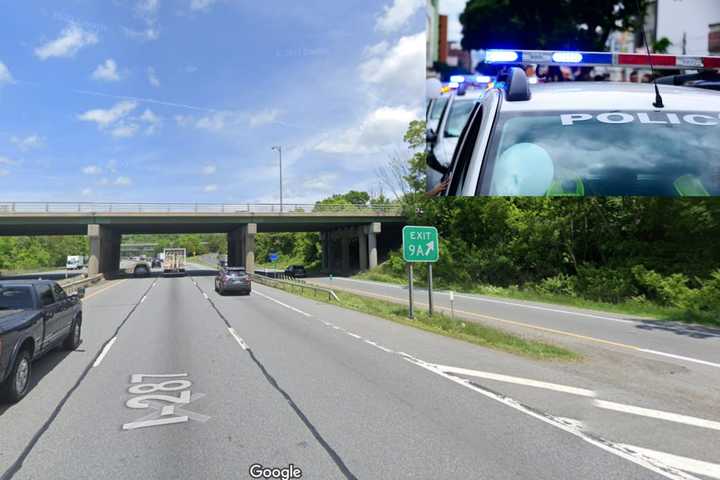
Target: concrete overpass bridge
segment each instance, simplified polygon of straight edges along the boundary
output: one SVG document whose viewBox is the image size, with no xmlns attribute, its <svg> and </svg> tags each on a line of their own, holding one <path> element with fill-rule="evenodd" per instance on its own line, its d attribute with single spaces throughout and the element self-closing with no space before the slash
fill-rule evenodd
<svg viewBox="0 0 720 480">
<path fill-rule="evenodd" d="M 119 270 L 121 238 L 123 234 L 202 233 L 226 233 L 228 244 L 228 263 L 232 266 L 245 266 L 250 272 L 255 270 L 255 234 L 269 232 L 320 232 L 322 247 L 322 265 L 324 270 L 345 272 L 372 268 L 392 249 L 400 246 L 400 231 L 405 221 L 398 206 L 378 205 L 250 204 L 170 203 L 29 202 L 0 202 L 0 235 L 87 235 L 90 246 L 89 273 L 111 273 Z"/>
</svg>

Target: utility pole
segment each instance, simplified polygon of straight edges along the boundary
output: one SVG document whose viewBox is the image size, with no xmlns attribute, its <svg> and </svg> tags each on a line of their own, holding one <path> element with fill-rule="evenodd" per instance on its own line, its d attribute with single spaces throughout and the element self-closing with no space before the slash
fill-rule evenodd
<svg viewBox="0 0 720 480">
<path fill-rule="evenodd" d="M 278 151 L 279 155 L 279 159 L 280 187 L 280 211 L 282 214 L 283 208 L 283 191 L 282 168 L 282 147 L 278 145 L 279 146 L 273 146 L 271 150 Z"/>
</svg>

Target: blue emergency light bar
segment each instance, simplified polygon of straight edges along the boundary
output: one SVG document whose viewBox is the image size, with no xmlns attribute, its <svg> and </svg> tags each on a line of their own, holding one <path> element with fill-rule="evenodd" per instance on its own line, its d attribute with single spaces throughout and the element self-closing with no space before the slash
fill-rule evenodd
<svg viewBox="0 0 720 480">
<path fill-rule="evenodd" d="M 597 52 L 563 51 L 529 50 L 493 50 L 484 50 L 484 62 L 492 64 L 523 65 L 583 66 L 649 67 L 651 61 L 654 68 L 659 69 L 720 69 L 720 56 L 697 56 L 656 54 Z"/>
</svg>

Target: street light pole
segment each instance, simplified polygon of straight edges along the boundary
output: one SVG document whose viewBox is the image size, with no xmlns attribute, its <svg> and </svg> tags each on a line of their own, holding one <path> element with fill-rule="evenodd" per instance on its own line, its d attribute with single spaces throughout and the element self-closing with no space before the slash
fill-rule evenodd
<svg viewBox="0 0 720 480">
<path fill-rule="evenodd" d="M 279 155 L 279 162 L 280 184 L 280 211 L 282 214 L 283 208 L 283 192 L 282 169 L 282 147 L 280 146 L 273 146 L 272 149 L 278 151 Z"/>
</svg>

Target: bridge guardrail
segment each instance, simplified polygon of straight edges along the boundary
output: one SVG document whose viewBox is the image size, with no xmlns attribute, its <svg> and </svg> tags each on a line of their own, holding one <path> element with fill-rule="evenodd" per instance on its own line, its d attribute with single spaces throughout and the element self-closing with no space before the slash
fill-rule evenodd
<svg viewBox="0 0 720 480">
<path fill-rule="evenodd" d="M 308 283 L 296 280 L 289 280 L 284 278 L 272 277 L 263 274 L 255 272 L 257 273 L 250 274 L 252 280 L 267 286 L 276 287 L 276 284 L 283 284 L 293 286 L 302 290 L 307 289 L 313 290 L 316 293 L 320 292 L 328 294 L 328 300 L 334 300 L 339 302 L 339 299 L 334 291 L 330 289 L 309 284 Z"/>
<path fill-rule="evenodd" d="M 241 203 L 229 204 L 207 203 L 125 203 L 103 202 L 0 202 L 0 215 L 43 213 L 75 214 L 80 213 L 167 213 L 211 213 L 215 214 L 254 213 L 270 213 L 288 215 L 329 214 L 388 215 L 397 215 L 401 213 L 401 206 L 397 205 L 316 204 L 299 204 Z"/>
<path fill-rule="evenodd" d="M 58 282 L 68 293 L 76 291 L 78 288 L 93 284 L 103 279 L 103 274 L 94 274 L 96 275 L 89 276 L 79 279 L 72 278 L 68 279 L 62 280 Z"/>
</svg>

